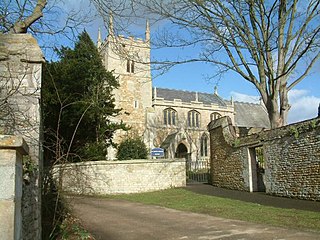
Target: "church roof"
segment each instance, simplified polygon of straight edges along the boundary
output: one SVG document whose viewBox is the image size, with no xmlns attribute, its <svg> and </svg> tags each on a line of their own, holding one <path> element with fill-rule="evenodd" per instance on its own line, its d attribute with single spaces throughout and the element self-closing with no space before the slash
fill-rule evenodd
<svg viewBox="0 0 320 240">
<path fill-rule="evenodd" d="M 235 120 L 235 125 L 239 127 L 244 127 L 251 128 L 249 127 L 264 128 L 270 128 L 270 125 L 267 112 L 264 106 L 260 104 L 249 103 L 241 102 L 234 102 Z M 186 91 L 180 90 L 161 88 L 156 88 L 156 97 L 171 101 L 175 99 L 179 99 L 183 102 L 190 102 L 195 101 L 198 94 L 198 101 L 204 104 L 214 104 L 220 107 L 227 107 L 227 105 L 231 105 L 231 102 L 223 99 L 216 94 Z M 155 88 L 153 88 L 152 95 L 155 96 Z M 168 141 L 172 140 L 169 137 L 167 140 Z"/>
<path fill-rule="evenodd" d="M 240 102 L 234 102 L 235 116 L 235 125 L 239 127 L 249 127 L 266 128 L 270 128 L 270 125 L 268 117 L 266 110 L 261 104 L 257 104 Z"/>
<path fill-rule="evenodd" d="M 216 94 L 203 93 L 199 92 L 193 92 L 180 90 L 161 88 L 156 88 L 156 96 L 165 100 L 173 101 L 175 99 L 179 99 L 183 102 L 187 102 L 196 101 L 197 96 L 198 94 L 198 101 L 203 103 L 204 104 L 213 104 L 226 107 L 227 105 L 227 101 L 226 101 L 221 98 Z M 153 87 L 153 98 L 154 96 L 154 92 L 155 92 Z"/>
</svg>

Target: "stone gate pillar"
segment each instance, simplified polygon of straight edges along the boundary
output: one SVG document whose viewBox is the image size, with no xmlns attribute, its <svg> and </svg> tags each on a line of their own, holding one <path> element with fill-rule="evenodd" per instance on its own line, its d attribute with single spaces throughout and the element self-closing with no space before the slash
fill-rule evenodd
<svg viewBox="0 0 320 240">
<path fill-rule="evenodd" d="M 30 34 L 0 34 L 0 130 L 0 134 L 18 135 L 23 136 L 29 147 L 29 155 L 35 170 L 27 177 L 23 185 L 22 210 L 23 221 L 22 225 L 23 239 L 27 240 L 30 239 L 34 240 L 41 239 L 41 179 L 42 163 L 40 147 L 40 94 L 41 84 L 42 66 L 44 59 L 42 52 L 36 40 Z"/>
<path fill-rule="evenodd" d="M 14 240 L 22 239 L 22 213 L 21 209 L 22 197 L 22 184 L 23 180 L 22 175 L 22 156 L 28 154 L 28 146 L 22 137 L 4 135 L 0 135 L 0 233 L 1 239 Z"/>
</svg>

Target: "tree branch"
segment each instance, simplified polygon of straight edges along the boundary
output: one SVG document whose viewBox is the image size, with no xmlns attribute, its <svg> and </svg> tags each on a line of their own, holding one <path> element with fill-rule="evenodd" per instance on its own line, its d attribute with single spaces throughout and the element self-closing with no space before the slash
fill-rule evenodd
<svg viewBox="0 0 320 240">
<path fill-rule="evenodd" d="M 29 27 L 35 22 L 43 16 L 43 10 L 45 7 L 47 3 L 47 0 L 38 0 L 36 6 L 33 11 L 31 15 L 29 16 L 24 20 L 18 19 L 15 23 L 13 27 L 10 31 L 12 33 L 26 33 Z"/>
</svg>

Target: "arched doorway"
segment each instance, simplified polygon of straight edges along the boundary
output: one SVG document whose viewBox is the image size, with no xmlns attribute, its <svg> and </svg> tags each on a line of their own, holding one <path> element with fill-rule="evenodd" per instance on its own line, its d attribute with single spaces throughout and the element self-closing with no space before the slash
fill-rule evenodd
<svg viewBox="0 0 320 240">
<path fill-rule="evenodd" d="M 188 159 L 188 150 L 186 146 L 184 145 L 186 144 L 180 143 L 177 148 L 176 150 L 175 157 L 178 158 L 183 158 Z"/>
</svg>

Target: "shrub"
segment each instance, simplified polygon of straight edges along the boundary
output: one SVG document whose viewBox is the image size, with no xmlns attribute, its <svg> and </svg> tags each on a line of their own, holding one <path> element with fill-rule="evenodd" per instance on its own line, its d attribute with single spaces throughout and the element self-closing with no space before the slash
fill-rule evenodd
<svg viewBox="0 0 320 240">
<path fill-rule="evenodd" d="M 122 160 L 139 159 L 146 159 L 148 155 L 148 151 L 146 146 L 142 140 L 138 138 L 130 138 L 126 139 L 119 144 L 118 149 L 117 156 L 118 160 Z"/>
</svg>

